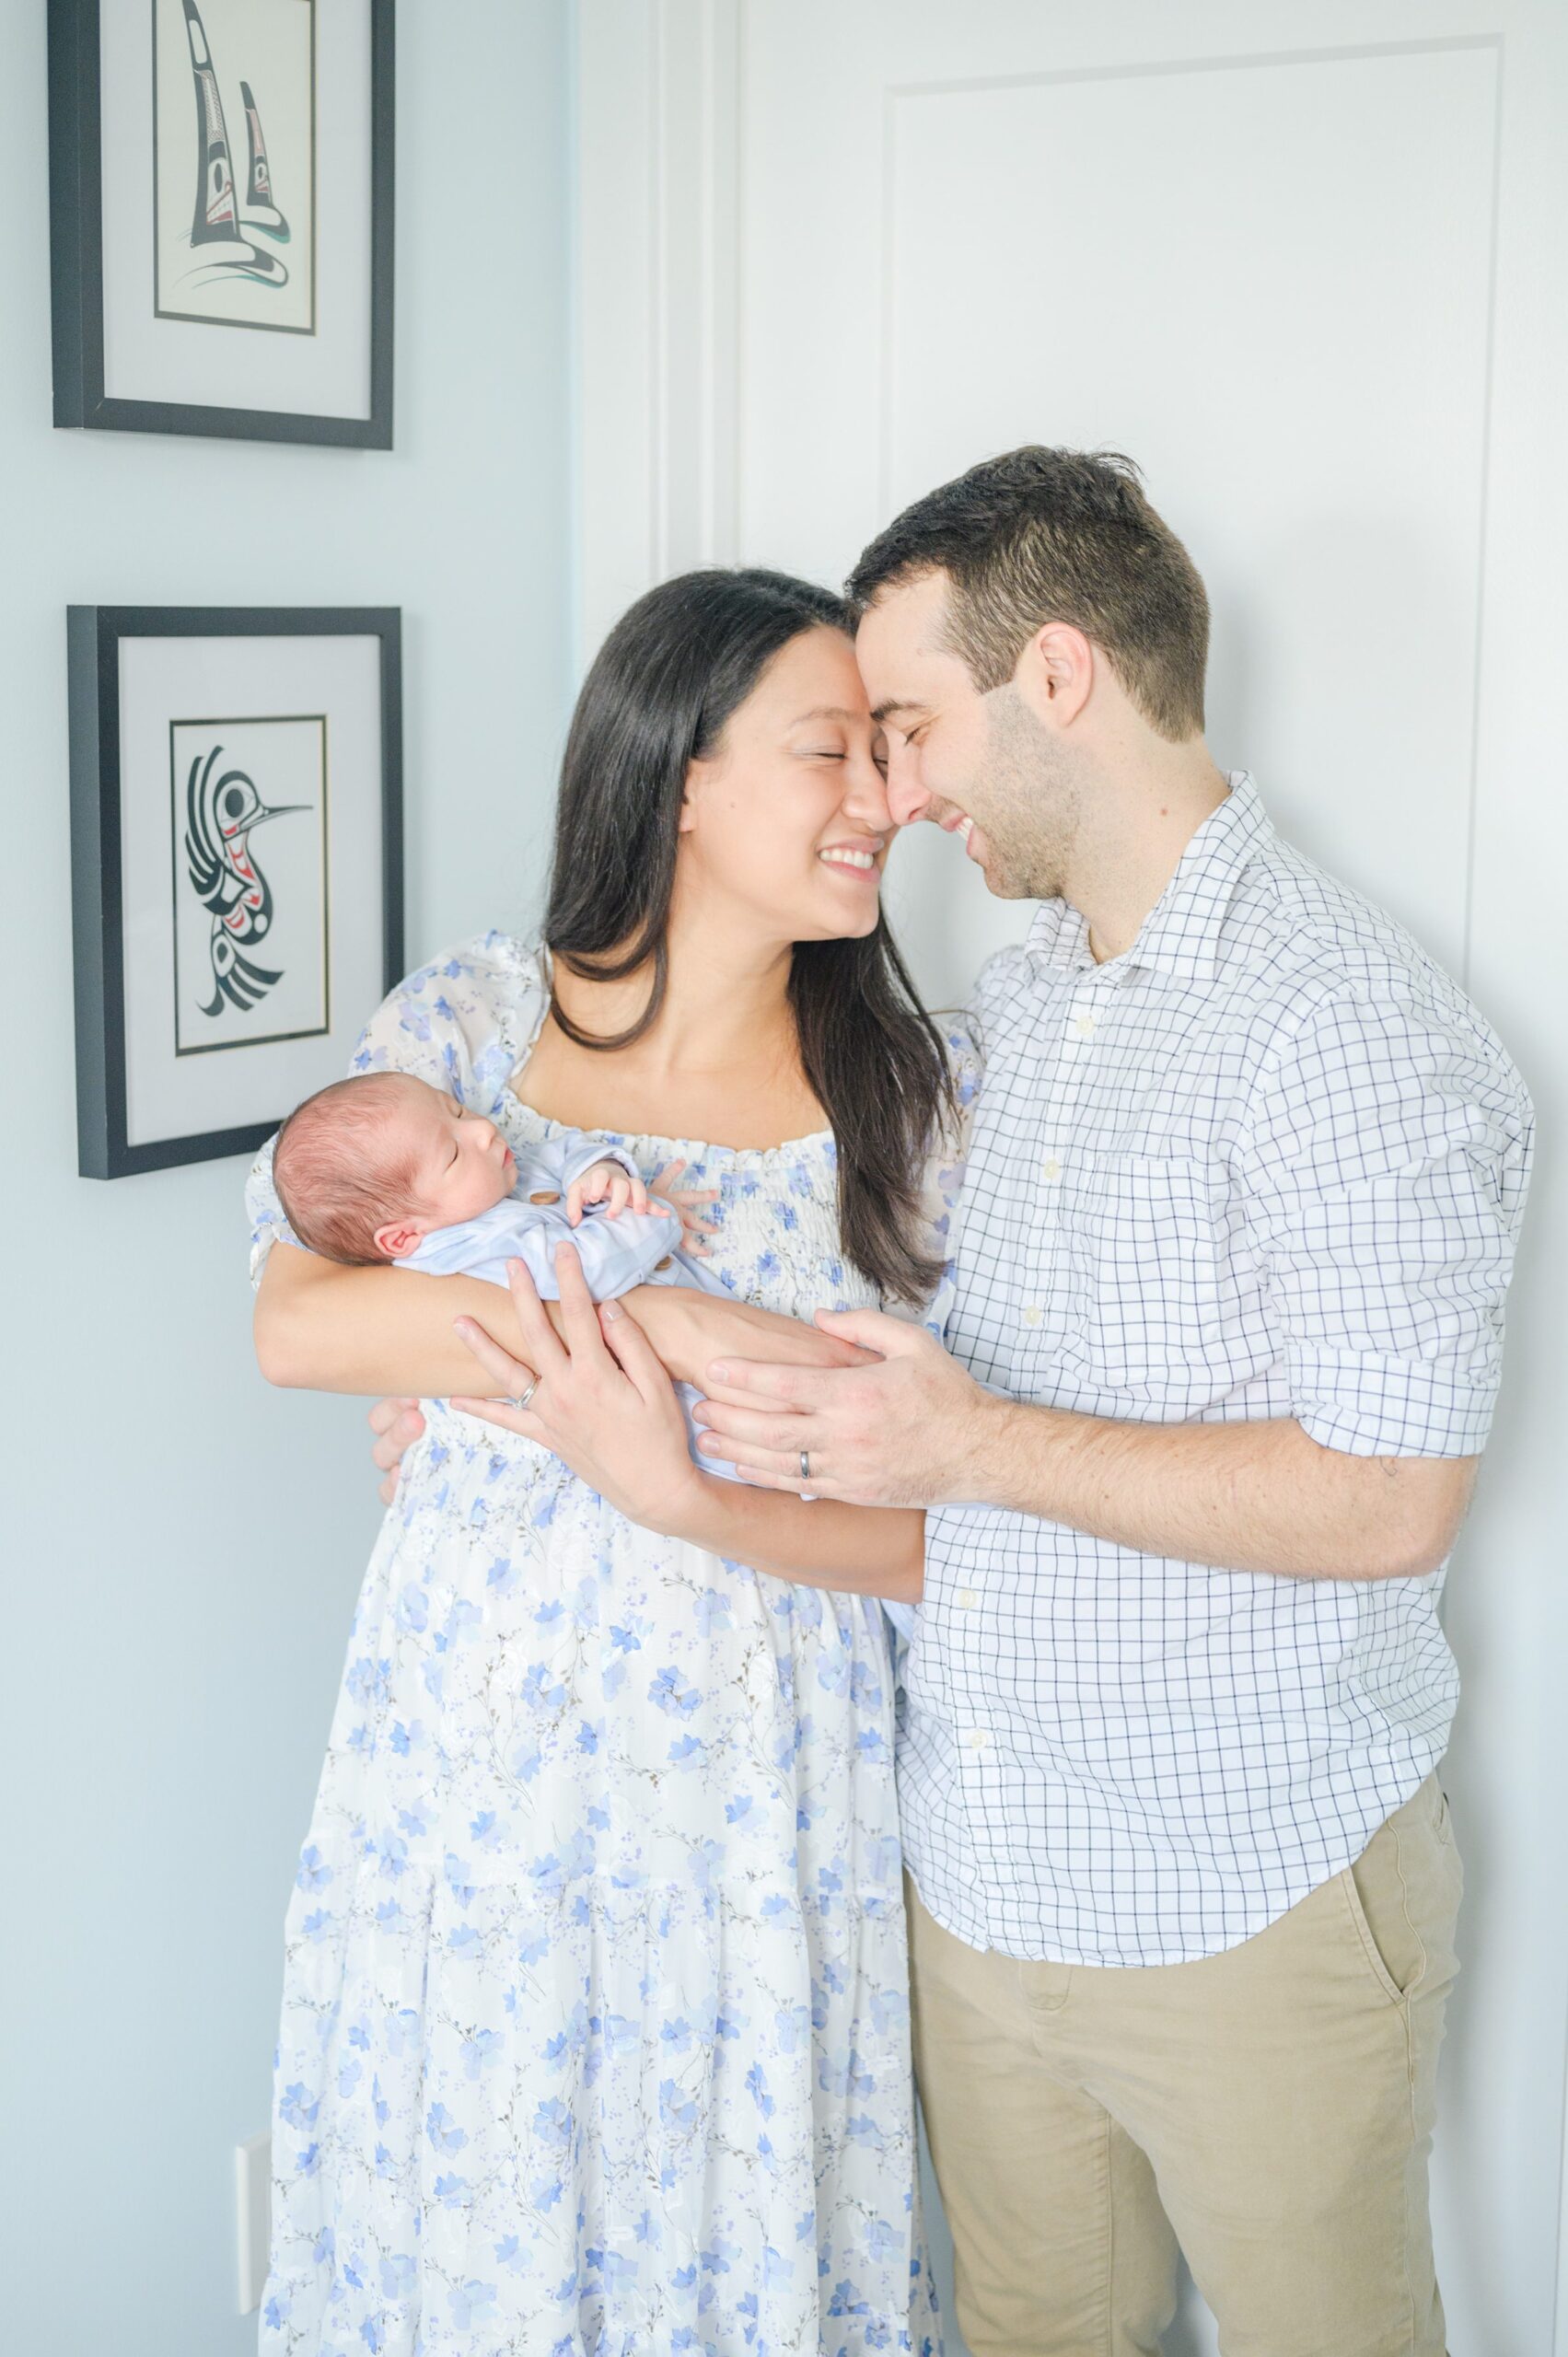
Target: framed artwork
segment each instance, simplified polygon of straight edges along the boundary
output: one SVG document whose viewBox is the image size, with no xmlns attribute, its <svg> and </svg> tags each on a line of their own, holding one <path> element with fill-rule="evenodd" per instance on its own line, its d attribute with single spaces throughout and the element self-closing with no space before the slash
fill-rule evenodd
<svg viewBox="0 0 1568 2357">
<path fill-rule="evenodd" d="M 49 0 L 54 424 L 390 447 L 392 439 L 394 0 Z"/>
<path fill-rule="evenodd" d="M 403 971 L 400 613 L 395 610 L 70 608 L 68 639 L 79 1171 L 106 1179 L 256 1149 L 296 1101 L 343 1073 L 363 1021 Z"/>
</svg>

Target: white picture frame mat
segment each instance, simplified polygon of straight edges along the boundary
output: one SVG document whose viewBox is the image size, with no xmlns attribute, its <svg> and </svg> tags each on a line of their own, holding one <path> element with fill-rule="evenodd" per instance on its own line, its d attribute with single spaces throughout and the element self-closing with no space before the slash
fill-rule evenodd
<svg viewBox="0 0 1568 2357">
<path fill-rule="evenodd" d="M 297 336 L 156 316 L 151 7 L 108 0 L 100 12 L 100 84 L 102 94 L 102 249 L 104 391 L 107 398 L 358 419 L 369 416 L 371 331 L 371 0 L 331 0 L 317 8 L 316 333 Z"/>
</svg>

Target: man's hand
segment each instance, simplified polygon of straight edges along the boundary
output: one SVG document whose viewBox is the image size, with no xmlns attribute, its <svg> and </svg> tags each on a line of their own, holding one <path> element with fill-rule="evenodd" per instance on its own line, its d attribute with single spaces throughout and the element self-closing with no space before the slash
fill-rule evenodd
<svg viewBox="0 0 1568 2357">
<path fill-rule="evenodd" d="M 822 1331 L 878 1354 L 878 1363 L 841 1370 L 811 1369 L 728 1356 L 710 1364 L 697 1381 L 708 1396 L 695 1416 L 709 1431 L 698 1445 L 703 1455 L 726 1458 L 753 1484 L 865 1504 L 910 1506 L 968 1501 L 981 1496 L 981 1444 L 1003 1403 L 985 1391 L 931 1338 L 908 1323 L 875 1312 L 818 1313 Z M 809 1453 L 809 1479 L 802 1476 L 802 1451 Z"/>
<path fill-rule="evenodd" d="M 818 1314 L 823 1328 L 880 1352 L 881 1364 L 844 1371 L 813 1371 L 728 1358 L 706 1371 L 707 1401 L 694 1412 L 720 1444 L 699 1450 L 728 1457 L 749 1481 L 774 1489 L 803 1490 L 800 1452 L 808 1451 L 810 1492 L 854 1503 L 897 1505 L 983 1504 L 1078 1529 L 1122 1549 L 1243 1574 L 1359 1580 L 1429 1577 L 1451 1550 L 1474 1482 L 1475 1458 L 1365 1457 L 1318 1444 L 1294 1418 L 1174 1425 L 1114 1420 L 1015 1401 L 983 1390 L 924 1333 L 875 1313 Z"/>
<path fill-rule="evenodd" d="M 396 1494 L 402 1456 L 425 1431 L 425 1422 L 415 1399 L 409 1398 L 387 1398 L 377 1401 L 366 1419 L 377 1437 L 372 1451 L 373 1460 L 385 1475 L 377 1492 L 385 1505 L 390 1506 Z"/>
</svg>

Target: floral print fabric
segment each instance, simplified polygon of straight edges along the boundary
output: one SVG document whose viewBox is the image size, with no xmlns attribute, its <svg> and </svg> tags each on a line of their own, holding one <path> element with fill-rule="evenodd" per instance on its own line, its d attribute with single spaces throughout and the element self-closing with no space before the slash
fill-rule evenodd
<svg viewBox="0 0 1568 2357">
<path fill-rule="evenodd" d="M 919 2217 L 888 1624 L 874 1601 L 796 1586 L 633 1527 L 534 1445 L 460 1418 L 436 1400 L 382 1528 L 358 1605 L 322 1779 L 289 1910 L 273 2131 L 273 2247 L 260 2337 L 269 2357 L 847 2357 L 941 2349 Z M 355 1067 L 414 1071 L 499 1121 L 516 1147 L 552 1128 L 509 1092 L 548 1002 L 538 955 L 494 935 L 412 976 L 368 1027 Z M 679 1152 L 719 1195 L 712 1264 L 739 1295 L 795 1316 L 872 1300 L 837 1243 L 832 1138 L 828 1133 L 762 1153 L 621 1137 L 646 1170 Z M 285 1229 L 263 1153 L 250 1189 L 256 1266 Z M 933 1217 L 942 1225 L 958 1183 L 956 1163 L 934 1166 Z M 961 1090 L 972 1090 L 972 1059 L 955 1034 Z"/>
</svg>

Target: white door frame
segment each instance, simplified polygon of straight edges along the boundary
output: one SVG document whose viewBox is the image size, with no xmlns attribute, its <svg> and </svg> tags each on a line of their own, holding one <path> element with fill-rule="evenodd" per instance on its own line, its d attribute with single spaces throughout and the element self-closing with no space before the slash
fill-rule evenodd
<svg viewBox="0 0 1568 2357">
<path fill-rule="evenodd" d="M 655 582 L 696 565 L 736 562 L 737 421 L 738 15 L 731 0 L 620 0 L 576 8 L 575 297 L 577 589 L 575 618 L 579 669 L 624 605 Z"/>
</svg>

